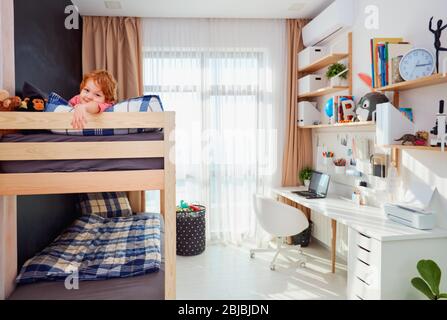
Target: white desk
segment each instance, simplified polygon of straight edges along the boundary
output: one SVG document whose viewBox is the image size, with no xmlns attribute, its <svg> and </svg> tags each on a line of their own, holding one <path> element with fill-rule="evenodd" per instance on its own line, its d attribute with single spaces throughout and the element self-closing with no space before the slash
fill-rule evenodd
<svg viewBox="0 0 447 320">
<path fill-rule="evenodd" d="M 332 247 L 332 261 L 333 273 L 335 269 L 335 246 L 336 222 L 348 225 L 348 297 L 364 299 L 389 299 L 418 298 L 419 296 L 410 283 L 411 278 L 417 275 L 416 265 L 419 259 L 434 259 L 443 270 L 444 275 L 447 271 L 447 254 L 445 250 L 447 246 L 447 230 L 439 228 L 431 230 L 417 230 L 388 220 L 380 208 L 365 206 L 358 206 L 335 195 L 330 195 L 324 199 L 307 199 L 291 192 L 304 189 L 301 187 L 273 189 L 276 194 L 308 208 L 313 211 L 331 218 L 333 222 Z"/>
</svg>

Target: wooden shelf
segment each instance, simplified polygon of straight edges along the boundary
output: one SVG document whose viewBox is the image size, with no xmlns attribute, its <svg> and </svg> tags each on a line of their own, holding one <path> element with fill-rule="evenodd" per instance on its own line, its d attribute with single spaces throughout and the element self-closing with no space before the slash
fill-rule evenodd
<svg viewBox="0 0 447 320">
<path fill-rule="evenodd" d="M 364 122 L 350 122 L 346 123 L 326 124 L 317 125 L 303 126 L 299 126 L 299 128 L 306 129 L 310 129 L 329 128 L 334 128 L 353 127 L 375 127 L 375 122 L 371 121 L 368 121 Z"/>
<path fill-rule="evenodd" d="M 377 147 L 386 148 L 390 148 L 402 150 L 414 150 L 437 151 L 441 151 L 441 147 L 422 146 L 404 145 L 377 145 Z M 447 146 L 446 149 L 447 151 Z"/>
<path fill-rule="evenodd" d="M 391 85 L 383 87 L 375 88 L 376 91 L 401 91 L 435 85 L 443 83 L 447 83 L 447 76 L 438 73 L 433 75 L 421 78 L 414 80 L 406 81 Z"/>
<path fill-rule="evenodd" d="M 320 70 L 340 60 L 347 58 L 350 55 L 347 53 L 332 53 L 318 60 L 302 69 L 298 70 L 299 73 L 308 73 Z"/>
<path fill-rule="evenodd" d="M 308 98 L 318 97 L 345 90 L 349 90 L 349 86 L 335 86 L 333 87 L 328 87 L 320 89 L 316 91 L 303 94 L 300 94 L 298 97 L 299 99 Z"/>
</svg>

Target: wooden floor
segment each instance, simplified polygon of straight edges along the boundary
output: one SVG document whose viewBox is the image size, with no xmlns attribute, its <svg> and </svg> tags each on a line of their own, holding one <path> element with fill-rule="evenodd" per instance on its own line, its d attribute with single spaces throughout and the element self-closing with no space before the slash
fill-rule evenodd
<svg viewBox="0 0 447 320">
<path fill-rule="evenodd" d="M 330 264 L 330 252 L 314 241 L 309 247 L 303 248 L 304 253 L 308 255 L 308 260 L 306 268 L 290 267 L 290 262 L 284 258 L 279 258 L 275 272 L 269 269 L 269 264 L 274 255 L 270 253 L 257 253 L 255 259 L 249 259 L 250 244 L 239 247 L 234 246 L 210 245 L 201 255 L 190 257 L 177 256 L 177 299 L 190 299 L 195 300 L 208 299 L 217 300 L 221 299 L 274 300 L 311 300 L 316 299 L 333 300 L 346 299 L 346 264 L 337 265 L 336 273 L 332 275 Z"/>
</svg>

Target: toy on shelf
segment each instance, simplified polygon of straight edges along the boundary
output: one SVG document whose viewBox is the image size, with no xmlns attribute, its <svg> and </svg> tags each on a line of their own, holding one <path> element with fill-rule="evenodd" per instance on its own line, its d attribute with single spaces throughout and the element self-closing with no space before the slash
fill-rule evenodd
<svg viewBox="0 0 447 320">
<path fill-rule="evenodd" d="M 437 117 L 436 125 L 431 131 L 432 134 L 437 136 L 437 137 L 431 140 L 431 146 L 437 146 L 440 144 L 442 152 L 444 152 L 446 139 L 446 129 L 447 131 L 446 124 L 446 115 L 444 112 L 444 100 L 441 100 L 439 106 L 439 113 Z"/>
<path fill-rule="evenodd" d="M 425 146 L 428 139 L 428 132 L 424 131 L 418 131 L 415 135 L 411 134 L 407 134 L 403 135 L 400 139 L 395 140 L 396 142 L 398 141 L 402 141 L 402 145 L 406 145 L 404 144 L 408 142 L 415 146 Z"/>
<path fill-rule="evenodd" d="M 439 73 L 439 52 L 442 51 L 447 51 L 447 48 L 442 47 L 440 39 L 441 39 L 441 34 L 443 30 L 447 28 L 447 24 L 443 26 L 443 22 L 440 18 L 437 23 L 437 28 L 435 31 L 432 27 L 432 25 L 433 17 L 431 17 L 429 24 L 429 30 L 434 34 L 435 38 L 435 42 L 434 44 L 436 52 L 436 72 Z"/>
<path fill-rule="evenodd" d="M 373 120 L 373 115 L 376 111 L 376 108 L 378 104 L 389 102 L 389 100 L 384 94 L 377 92 L 371 92 L 363 96 L 359 102 L 356 107 L 355 112 L 359 121 L 369 121 Z"/>
<path fill-rule="evenodd" d="M 355 109 L 355 105 L 354 98 L 351 96 L 342 96 L 337 100 L 339 100 L 338 111 L 339 109 L 338 118 L 338 122 L 343 123 L 349 122 L 353 122 L 356 116 Z"/>
</svg>

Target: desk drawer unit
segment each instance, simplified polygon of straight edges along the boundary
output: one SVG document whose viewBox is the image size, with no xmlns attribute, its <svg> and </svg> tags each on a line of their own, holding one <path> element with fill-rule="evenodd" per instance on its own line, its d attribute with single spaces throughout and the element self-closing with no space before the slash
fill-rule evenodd
<svg viewBox="0 0 447 320">
<path fill-rule="evenodd" d="M 380 275 L 381 271 L 381 242 L 365 234 L 349 228 L 348 233 L 348 299 L 380 299 L 380 283 L 381 279 Z"/>
</svg>

